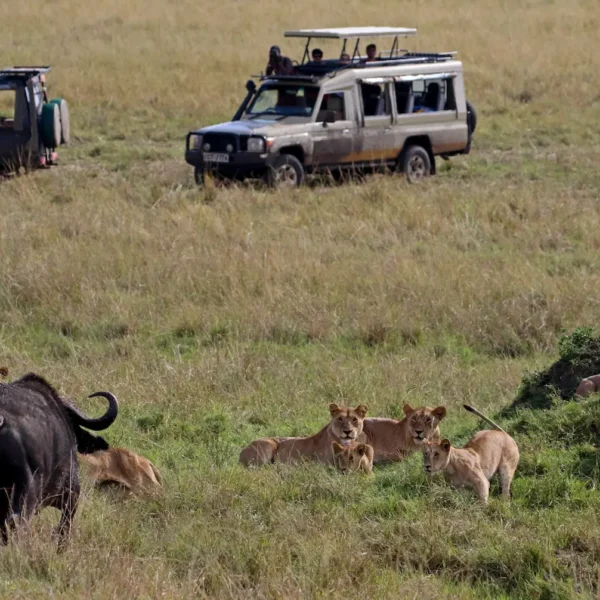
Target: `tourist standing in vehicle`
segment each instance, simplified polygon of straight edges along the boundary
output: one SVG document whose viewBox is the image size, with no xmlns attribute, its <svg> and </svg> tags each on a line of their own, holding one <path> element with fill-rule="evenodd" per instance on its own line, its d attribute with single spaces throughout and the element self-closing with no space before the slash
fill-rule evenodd
<svg viewBox="0 0 600 600">
<path fill-rule="evenodd" d="M 271 46 L 269 53 L 269 61 L 266 70 L 266 75 L 291 75 L 295 71 L 291 60 L 287 57 L 282 55 L 279 46 Z"/>
<path fill-rule="evenodd" d="M 376 61 L 377 59 L 377 49 L 375 44 L 369 44 L 366 48 L 367 57 L 366 62 Z"/>
<path fill-rule="evenodd" d="M 319 63 L 321 62 L 323 58 L 323 54 L 322 50 L 318 48 L 314 48 L 311 53 L 312 61 L 315 62 Z"/>
</svg>

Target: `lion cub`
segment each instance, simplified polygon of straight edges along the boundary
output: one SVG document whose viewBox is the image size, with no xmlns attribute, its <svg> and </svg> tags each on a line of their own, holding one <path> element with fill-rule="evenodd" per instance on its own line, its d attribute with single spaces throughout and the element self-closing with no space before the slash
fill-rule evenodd
<svg viewBox="0 0 600 600">
<path fill-rule="evenodd" d="M 424 441 L 424 468 L 427 473 L 443 472 L 446 479 L 455 487 L 467 486 L 474 488 L 482 502 L 487 505 L 489 494 L 490 480 L 497 472 L 500 478 L 502 498 L 509 500 L 511 496 L 510 486 L 519 462 L 519 449 L 514 439 L 495 423 L 472 407 L 464 405 L 465 409 L 475 414 L 493 426 L 495 430 L 480 431 L 469 440 L 463 449 L 453 448 L 448 438 L 438 442 Z"/>
<path fill-rule="evenodd" d="M 360 471 L 367 473 L 372 473 L 374 452 L 373 447 L 367 444 L 362 443 L 350 445 L 343 445 L 333 441 L 332 448 L 334 459 L 334 464 L 341 472 L 346 473 Z"/>
</svg>

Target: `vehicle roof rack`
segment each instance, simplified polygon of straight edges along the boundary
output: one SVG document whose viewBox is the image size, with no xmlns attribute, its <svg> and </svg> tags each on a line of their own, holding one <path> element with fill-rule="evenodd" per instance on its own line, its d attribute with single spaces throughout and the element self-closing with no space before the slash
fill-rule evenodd
<svg viewBox="0 0 600 600">
<path fill-rule="evenodd" d="M 27 77 L 48 73 L 52 68 L 49 66 L 16 66 L 14 67 L 0 69 L 0 76 Z"/>
<path fill-rule="evenodd" d="M 338 73 L 350 69 L 368 69 L 396 66 L 406 64 L 433 63 L 450 61 L 457 53 L 453 52 L 433 53 L 409 52 L 402 55 L 370 62 L 366 62 L 356 59 L 350 63 L 342 63 L 339 59 L 327 60 L 317 63 L 312 62 L 296 65 L 296 73 L 291 75 L 264 75 L 256 76 L 262 81 L 270 80 L 295 81 L 303 81 L 311 83 L 316 83 L 325 77 L 333 77 Z"/>
<path fill-rule="evenodd" d="M 286 31 L 283 37 L 299 37 L 337 39 L 360 38 L 360 37 L 409 36 L 416 35 L 417 30 L 413 28 L 367 26 L 369 27 L 351 27 L 337 28 L 315 29 L 307 29 Z"/>
</svg>

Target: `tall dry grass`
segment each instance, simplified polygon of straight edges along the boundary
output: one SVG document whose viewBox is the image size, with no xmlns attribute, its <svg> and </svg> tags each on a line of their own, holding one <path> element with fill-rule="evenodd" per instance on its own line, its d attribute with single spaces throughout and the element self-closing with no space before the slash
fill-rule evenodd
<svg viewBox="0 0 600 600">
<path fill-rule="evenodd" d="M 6 0 L 0 7 L 0 20 L 8 25 L 0 43 L 4 63 L 52 63 L 51 87 L 71 100 L 79 129 L 101 129 L 116 134 L 131 130 L 158 134 L 172 122 L 191 126 L 232 115 L 243 96 L 243 83 L 249 75 L 264 69 L 269 45 L 278 42 L 286 53 L 300 60 L 302 41 L 282 38 L 285 29 L 376 24 L 418 27 L 418 37 L 405 40 L 409 48 L 428 51 L 457 50 L 465 63 L 468 96 L 487 113 L 502 113 L 522 101 L 533 101 L 523 116 L 531 124 L 553 112 L 566 120 L 599 101 L 594 75 L 600 67 L 595 49 L 598 30 L 597 1 L 554 2 L 510 0 L 494 3 L 459 0 L 450 6 L 441 0 L 409 2 L 348 0 L 327 5 L 315 0 L 291 5 L 270 0 L 251 6 L 233 0 L 204 6 L 195 1 L 132 0 L 125 2 L 108 0 L 92 3 L 63 0 L 41 4 L 33 0 Z M 338 42 L 325 41 L 321 44 L 327 54 L 339 52 Z"/>
</svg>

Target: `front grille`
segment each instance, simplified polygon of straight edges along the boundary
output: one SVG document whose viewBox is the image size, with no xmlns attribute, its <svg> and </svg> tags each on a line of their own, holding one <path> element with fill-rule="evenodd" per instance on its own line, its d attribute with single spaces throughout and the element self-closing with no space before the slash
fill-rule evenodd
<svg viewBox="0 0 600 600">
<path fill-rule="evenodd" d="M 203 135 L 203 144 L 210 144 L 210 152 L 227 152 L 227 146 L 230 145 L 233 147 L 233 152 L 239 151 L 238 140 L 238 136 L 231 134 L 208 133 Z"/>
</svg>

